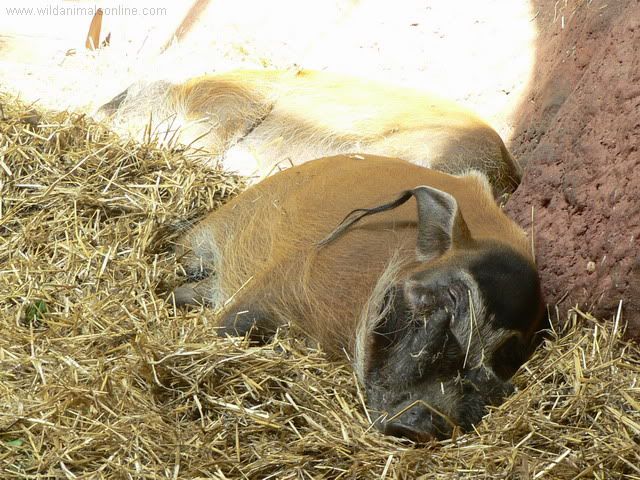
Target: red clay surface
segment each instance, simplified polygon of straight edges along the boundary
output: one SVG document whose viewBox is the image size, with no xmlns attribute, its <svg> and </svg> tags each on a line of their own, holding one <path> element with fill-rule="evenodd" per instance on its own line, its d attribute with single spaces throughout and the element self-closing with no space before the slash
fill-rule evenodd
<svg viewBox="0 0 640 480">
<path fill-rule="evenodd" d="M 521 107 L 510 148 L 526 167 L 524 181 L 507 205 L 507 212 L 526 229 L 531 230 L 532 207 L 534 211 L 533 227 L 537 256 L 548 304 L 560 303 L 560 311 L 576 304 L 606 318 L 614 316 L 622 299 L 622 318 L 630 323 L 628 333 L 640 339 L 640 126 L 640 1 L 634 0 L 580 2 L 572 16 L 566 18 L 563 29 L 560 17 L 554 15 L 554 0 L 538 0 L 536 20 L 539 32 L 536 66 L 528 97 Z"/>
</svg>

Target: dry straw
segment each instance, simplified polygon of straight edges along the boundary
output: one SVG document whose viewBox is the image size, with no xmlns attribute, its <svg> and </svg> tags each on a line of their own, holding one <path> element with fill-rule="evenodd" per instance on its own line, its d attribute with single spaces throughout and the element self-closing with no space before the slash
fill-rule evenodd
<svg viewBox="0 0 640 480">
<path fill-rule="evenodd" d="M 321 352 L 309 349 L 299 340 L 281 337 L 263 348 L 215 337 L 213 312 L 205 309 L 175 312 L 165 294 L 180 281 L 171 244 L 179 230 L 241 189 L 240 179 L 197 166 L 180 151 L 122 141 L 102 126 L 76 114 L 39 112 L 8 97 L 0 97 L 0 445 L 0 478 L 196 478 L 453 478 L 640 478 L 640 354 L 638 346 L 625 343 L 611 321 L 603 324 L 574 309 L 562 332 L 546 343 L 514 379 L 520 390 L 491 414 L 473 432 L 448 441 L 420 447 L 372 431 L 362 395 L 348 366 L 329 362 Z"/>
</svg>

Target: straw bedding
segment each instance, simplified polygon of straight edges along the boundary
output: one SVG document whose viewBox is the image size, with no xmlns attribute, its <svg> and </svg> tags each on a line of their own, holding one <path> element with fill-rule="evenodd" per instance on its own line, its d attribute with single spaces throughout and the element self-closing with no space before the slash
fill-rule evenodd
<svg viewBox="0 0 640 480">
<path fill-rule="evenodd" d="M 218 339 L 215 334 L 215 312 L 203 308 L 176 312 L 166 295 L 181 279 L 172 251 L 172 241 L 183 228 L 242 189 L 241 179 L 200 167 L 181 150 L 123 141 L 103 127 L 78 114 L 40 112 L 4 95 L 0 100 L 0 478 L 399 478 L 595 478 L 640 478 L 640 348 L 622 340 L 623 321 L 602 323 L 577 310 L 553 318 L 562 325 L 515 378 L 519 391 L 493 412 L 471 433 L 420 448 L 371 430 L 363 396 L 348 365 L 329 362 L 322 352 L 308 348 L 302 340 L 281 336 L 265 347 L 250 346 L 242 340 Z"/>
</svg>

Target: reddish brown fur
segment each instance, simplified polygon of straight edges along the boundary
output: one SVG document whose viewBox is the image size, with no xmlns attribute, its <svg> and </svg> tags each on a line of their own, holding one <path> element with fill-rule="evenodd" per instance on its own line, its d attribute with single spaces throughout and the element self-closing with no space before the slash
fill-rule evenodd
<svg viewBox="0 0 640 480">
<path fill-rule="evenodd" d="M 415 263 L 416 233 L 416 207 L 414 199 L 395 210 L 374 216 L 349 232 L 348 241 L 339 241 L 319 250 L 316 245 L 354 208 L 384 203 L 401 191 L 420 185 L 428 185 L 449 193 L 455 197 L 472 236 L 477 240 L 492 240 L 509 245 L 525 256 L 531 257 L 530 246 L 523 231 L 507 218 L 496 204 L 482 176 L 477 174 L 454 177 L 397 160 L 367 155 L 325 158 L 285 171 L 256 185 L 207 218 L 181 240 L 188 252 L 205 250 L 212 240 L 217 246 L 219 260 L 206 268 L 216 271 L 225 299 L 235 294 L 233 304 L 259 305 L 281 321 L 303 321 L 305 331 L 332 353 L 353 352 L 353 344 L 361 312 L 378 280 L 395 254 L 402 265 Z M 211 261 L 211 256 L 186 256 L 192 268 Z M 330 171 L 331 184 L 313 180 L 319 173 Z M 354 198 L 352 193 L 355 182 L 367 193 Z M 377 175 L 362 175 L 365 166 L 372 167 Z M 456 252 L 452 251 L 437 261 L 444 262 Z"/>
<path fill-rule="evenodd" d="M 251 188 L 214 213 L 181 239 L 179 254 L 189 274 L 204 279 L 175 290 L 176 304 L 206 301 L 222 308 L 221 333 L 263 338 L 288 323 L 316 341 L 332 356 L 347 355 L 367 393 L 369 405 L 383 415 L 375 424 L 385 432 L 418 440 L 450 435 L 455 424 L 469 430 L 484 414 L 486 405 L 499 403 L 511 388 L 507 380 L 526 359 L 535 343 L 533 334 L 544 326 L 539 283 L 525 233 L 506 217 L 494 201 L 487 181 L 479 172 L 457 177 L 419 167 L 401 160 L 365 155 L 323 158 L 280 172 Z M 374 215 L 351 216 L 355 210 L 376 207 Z M 359 219 L 337 228 L 344 219 Z"/>
</svg>

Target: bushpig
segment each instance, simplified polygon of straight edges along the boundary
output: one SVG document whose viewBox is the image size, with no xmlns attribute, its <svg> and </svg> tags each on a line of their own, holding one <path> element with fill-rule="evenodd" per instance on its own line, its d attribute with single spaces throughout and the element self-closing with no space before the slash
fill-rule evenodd
<svg viewBox="0 0 640 480">
<path fill-rule="evenodd" d="M 362 152 L 400 158 L 419 165 L 454 174 L 460 174 L 472 168 L 485 173 L 497 197 L 510 193 L 517 187 L 521 177 L 520 167 L 510 154 L 499 135 L 485 122 L 472 112 L 456 104 L 421 91 L 333 73 L 308 70 L 293 71 L 273 70 L 236 70 L 230 72 L 199 77 L 177 84 L 161 81 L 132 86 L 100 108 L 99 116 L 108 119 L 116 127 L 134 134 L 142 131 L 152 116 L 158 137 L 174 139 L 209 154 L 207 162 L 244 175 L 255 175 L 259 179 L 295 164 L 330 155 Z"/>
<path fill-rule="evenodd" d="M 290 325 L 315 341 L 331 356 L 349 359 L 365 391 L 369 408 L 377 413 L 376 427 L 386 433 L 419 441 L 450 436 L 457 427 L 467 431 L 483 417 L 487 406 L 499 404 L 512 388 L 508 380 L 530 356 L 547 321 L 536 267 L 526 234 L 499 209 L 484 174 L 475 172 L 454 176 L 391 158 L 359 154 L 322 158 L 279 172 L 246 190 L 196 225 L 178 241 L 177 254 L 191 280 L 174 291 L 176 305 L 206 303 L 220 309 L 220 335 L 246 335 L 257 341 L 266 341 L 279 327 Z"/>
</svg>

